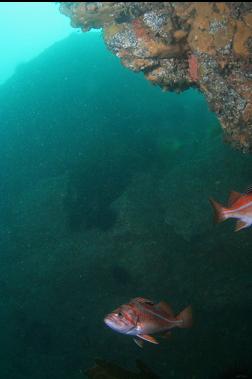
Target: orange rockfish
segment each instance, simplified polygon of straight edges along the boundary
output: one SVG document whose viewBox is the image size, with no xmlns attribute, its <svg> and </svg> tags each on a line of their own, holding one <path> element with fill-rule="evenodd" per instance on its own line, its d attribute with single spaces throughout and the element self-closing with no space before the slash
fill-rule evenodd
<svg viewBox="0 0 252 379">
<path fill-rule="evenodd" d="M 189 306 L 176 316 L 174 314 L 170 306 L 164 302 L 154 303 L 150 300 L 139 297 L 133 299 L 127 304 L 121 306 L 105 317 L 104 322 L 111 328 L 117 332 L 138 337 L 133 340 L 140 346 L 142 346 L 142 339 L 155 344 L 159 343 L 151 334 L 160 334 L 167 335 L 169 334 L 169 330 L 175 327 L 184 328 L 188 328 L 192 326 L 192 313 L 191 306 Z"/>
<path fill-rule="evenodd" d="M 210 201 L 214 209 L 215 213 L 215 222 L 221 222 L 227 219 L 232 218 L 238 219 L 236 224 L 235 231 L 238 231 L 244 228 L 248 227 L 252 225 L 252 186 L 243 194 L 232 191 L 229 198 L 228 207 L 223 206 L 214 200 L 210 198 Z"/>
</svg>

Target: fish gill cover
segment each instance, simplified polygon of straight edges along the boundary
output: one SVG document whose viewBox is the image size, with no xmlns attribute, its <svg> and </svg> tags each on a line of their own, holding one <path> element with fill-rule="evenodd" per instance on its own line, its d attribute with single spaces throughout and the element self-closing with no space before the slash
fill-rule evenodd
<svg viewBox="0 0 252 379">
<path fill-rule="evenodd" d="M 1 138 L 0 163 L 1 192 L 0 203 L 1 298 L 2 342 L 0 376 L 7 379 L 82 378 L 97 357 L 124 367 L 116 371 L 135 372 L 135 361 L 140 358 L 160 378 L 216 378 L 237 366 L 240 371 L 247 371 L 251 356 L 251 233 L 249 229 L 236 234 L 229 223 L 214 227 L 208 196 L 225 201 L 229 189 L 244 190 L 251 181 L 251 157 L 222 144 L 218 119 L 209 111 L 203 96 L 193 88 L 181 94 L 164 93 L 119 64 L 118 59 L 106 50 L 100 34 L 74 35 L 56 44 L 31 62 L 22 66 L 10 80 L 0 87 Z M 105 328 L 103 321 L 105 314 L 138 295 L 157 300 L 163 299 L 171 303 L 176 314 L 191 302 L 195 315 L 195 327 L 190 330 L 175 330 L 171 340 L 156 347 L 149 346 L 141 350 L 128 339 Z M 94 376 L 105 365 L 107 377 L 112 377 L 113 364 L 99 364 Z"/>
</svg>

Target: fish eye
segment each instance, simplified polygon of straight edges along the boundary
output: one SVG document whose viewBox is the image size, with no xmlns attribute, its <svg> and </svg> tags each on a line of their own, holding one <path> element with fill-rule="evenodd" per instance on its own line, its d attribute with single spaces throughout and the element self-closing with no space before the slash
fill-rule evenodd
<svg viewBox="0 0 252 379">
<path fill-rule="evenodd" d="M 123 316 L 122 312 L 118 312 L 118 314 L 117 314 L 119 318 L 122 318 Z"/>
</svg>

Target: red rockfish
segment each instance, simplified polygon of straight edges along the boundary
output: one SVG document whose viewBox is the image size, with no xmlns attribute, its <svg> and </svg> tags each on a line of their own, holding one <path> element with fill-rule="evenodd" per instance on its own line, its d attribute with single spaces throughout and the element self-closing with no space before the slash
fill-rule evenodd
<svg viewBox="0 0 252 379">
<path fill-rule="evenodd" d="M 210 198 L 210 201 L 214 209 L 215 213 L 215 222 L 221 222 L 227 219 L 232 218 L 238 219 L 236 224 L 235 231 L 238 231 L 244 228 L 248 227 L 252 225 L 252 186 L 243 194 L 232 191 L 229 198 L 228 207 L 223 206 L 214 200 Z"/>
<path fill-rule="evenodd" d="M 164 302 L 160 302 L 156 305 L 150 300 L 139 297 L 133 299 L 127 304 L 121 306 L 105 317 L 104 322 L 111 328 L 117 332 L 138 337 L 133 340 L 140 346 L 142 346 L 142 339 L 155 344 L 159 343 L 151 334 L 162 334 L 167 336 L 170 334 L 169 330 L 175 327 L 184 328 L 188 328 L 192 326 L 192 313 L 191 306 L 189 306 L 176 316 L 174 314 L 170 306 Z"/>
</svg>

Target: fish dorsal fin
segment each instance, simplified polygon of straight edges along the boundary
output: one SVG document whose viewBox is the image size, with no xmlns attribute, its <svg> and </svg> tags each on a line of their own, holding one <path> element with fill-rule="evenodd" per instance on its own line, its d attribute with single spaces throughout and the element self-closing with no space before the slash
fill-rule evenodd
<svg viewBox="0 0 252 379">
<path fill-rule="evenodd" d="M 247 194 L 252 194 L 252 185 L 251 185 L 247 188 L 246 193 Z"/>
<path fill-rule="evenodd" d="M 241 198 L 242 194 L 238 192 L 232 191 L 231 192 L 229 197 L 228 206 L 230 207 L 239 199 Z"/>
<path fill-rule="evenodd" d="M 145 334 L 139 334 L 136 336 L 144 340 L 154 344 L 159 344 L 159 342 L 152 336 Z"/>
<path fill-rule="evenodd" d="M 150 300 L 140 297 L 137 297 L 133 299 L 132 298 L 131 302 L 143 304 L 148 304 L 153 305 L 154 303 Z"/>
<path fill-rule="evenodd" d="M 166 316 L 172 317 L 170 318 L 174 317 L 174 314 L 171 307 L 170 306 L 170 305 L 163 301 L 161 302 L 160 302 L 154 307 L 157 309 L 159 309 L 163 311 L 168 315 Z"/>
<path fill-rule="evenodd" d="M 241 230 L 242 229 L 243 229 L 251 225 L 250 223 L 242 221 L 243 220 L 238 220 L 236 224 L 235 230 L 236 232 Z"/>
</svg>

